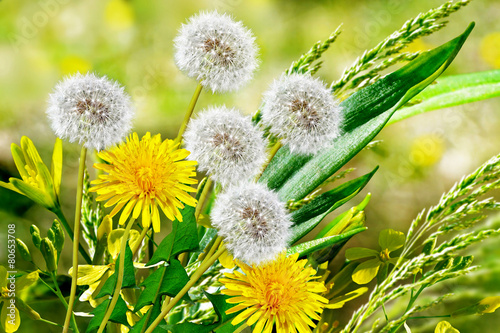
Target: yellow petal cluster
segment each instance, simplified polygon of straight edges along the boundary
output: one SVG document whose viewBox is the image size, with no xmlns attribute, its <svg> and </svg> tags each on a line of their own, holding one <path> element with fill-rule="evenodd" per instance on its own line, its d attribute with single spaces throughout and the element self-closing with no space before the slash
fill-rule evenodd
<svg viewBox="0 0 500 333">
<path fill-rule="evenodd" d="M 92 182 L 95 186 L 89 190 L 98 193 L 97 201 L 106 201 L 105 207 L 115 206 L 110 214 L 111 218 L 123 209 L 119 220 L 120 224 L 124 224 L 131 214 L 134 219 L 142 215 L 142 223 L 143 227 L 149 227 L 152 220 L 155 233 L 160 230 L 160 222 L 159 207 L 169 219 L 182 221 L 182 216 L 179 210 L 184 208 L 184 204 L 191 206 L 196 206 L 196 200 L 186 192 L 196 192 L 194 188 L 188 185 L 197 183 L 195 168 L 196 162 L 183 160 L 191 153 L 184 149 L 177 149 L 178 144 L 171 140 L 162 141 L 159 134 L 152 137 L 149 131 L 140 141 L 136 132 L 132 134 L 127 141 L 112 149 L 100 152 L 98 156 L 107 163 L 96 163 L 94 167 L 108 174 L 99 175 L 99 179 Z"/>
<path fill-rule="evenodd" d="M 231 297 L 226 302 L 230 304 L 238 304 L 225 312 L 229 314 L 243 311 L 233 319 L 232 324 L 237 325 L 245 320 L 248 326 L 256 324 L 253 333 L 271 333 L 275 325 L 277 333 L 300 332 L 312 332 L 309 326 L 315 327 L 313 320 L 318 320 L 328 300 L 319 295 L 327 290 L 322 282 L 314 282 L 316 271 L 309 267 L 305 267 L 307 260 L 297 261 L 298 253 L 287 257 L 282 253 L 273 261 L 269 261 L 257 266 L 249 266 L 237 260 L 237 264 L 243 272 L 225 273 L 226 278 L 219 279 L 227 289 L 223 289 L 222 293 Z"/>
</svg>

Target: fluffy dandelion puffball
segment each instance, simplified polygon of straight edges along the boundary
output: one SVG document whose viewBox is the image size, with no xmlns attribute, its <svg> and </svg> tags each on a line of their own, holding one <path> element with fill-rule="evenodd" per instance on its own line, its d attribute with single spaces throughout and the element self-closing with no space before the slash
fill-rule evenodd
<svg viewBox="0 0 500 333">
<path fill-rule="evenodd" d="M 258 263 L 272 259 L 285 248 L 290 237 L 290 216 L 285 208 L 285 204 L 280 201 L 277 194 L 262 184 L 252 183 L 247 183 L 237 187 L 233 187 L 218 195 L 211 213 L 212 225 L 218 230 L 218 234 L 223 238 L 228 250 L 235 258 L 248 263 Z"/>
<path fill-rule="evenodd" d="M 214 92 L 228 92 L 237 90 L 251 79 L 255 70 L 258 66 L 257 57 L 258 48 L 255 43 L 255 39 L 250 31 L 240 22 L 235 22 L 228 14 L 220 14 L 216 11 L 211 12 L 203 12 L 190 18 L 187 23 L 182 25 L 178 34 L 174 41 L 176 50 L 175 59 L 177 66 L 190 77 L 195 78 Z"/>
<path fill-rule="evenodd" d="M 245 310 L 233 319 L 232 325 L 237 325 L 246 319 L 248 327 L 256 324 L 253 333 L 272 332 L 275 323 L 277 333 L 300 332 L 312 332 L 309 326 L 316 327 L 312 320 L 320 320 L 320 315 L 329 300 L 319 295 L 327 290 L 322 282 L 314 282 L 316 271 L 309 267 L 305 267 L 307 260 L 297 261 L 298 253 L 287 257 L 282 253 L 274 261 L 270 261 L 258 266 L 249 266 L 240 262 L 236 262 L 243 273 L 236 271 L 232 273 L 224 273 L 225 277 L 219 280 L 227 287 L 221 293 L 232 297 L 226 301 L 230 304 L 237 304 L 225 313 L 230 314 Z"/>
<path fill-rule="evenodd" d="M 57 84 L 53 92 L 49 97 L 49 105 L 47 111 L 53 130 L 58 137 L 82 144 L 86 147 L 101 150 L 120 142 L 129 132 L 131 128 L 131 123 L 134 113 L 130 98 L 125 92 L 123 87 L 116 82 L 112 81 L 105 77 L 99 77 L 91 73 L 83 75 L 78 73 L 65 79 Z"/>
<path fill-rule="evenodd" d="M 110 214 L 111 218 L 123 209 L 119 220 L 120 224 L 124 224 L 131 214 L 135 220 L 142 212 L 142 223 L 143 227 L 149 227 L 152 220 L 154 232 L 160 231 L 160 222 L 159 207 L 169 219 L 182 221 L 182 216 L 179 210 L 184 208 L 184 204 L 195 207 L 197 201 L 187 192 L 196 192 L 194 188 L 188 185 L 197 183 L 195 168 L 196 162 L 183 160 L 189 155 L 189 151 L 182 149 L 177 149 L 178 144 L 171 140 L 162 141 L 159 134 L 152 137 L 148 132 L 140 141 L 137 134 L 133 133 L 125 142 L 116 147 L 97 155 L 107 163 L 96 163 L 94 167 L 107 173 L 99 175 L 99 179 L 92 182 L 93 186 L 90 191 L 97 192 L 97 201 L 106 201 L 105 207 L 116 205 Z"/>
<path fill-rule="evenodd" d="M 224 186 L 237 184 L 258 174 L 266 160 L 266 144 L 261 130 L 253 125 L 250 117 L 244 116 L 234 108 L 230 109 L 224 106 L 209 108 L 200 112 L 197 118 L 191 120 L 184 135 L 185 146 L 191 153 L 189 158 L 198 162 L 199 170 L 204 171 L 211 175 L 214 180 Z"/>
<path fill-rule="evenodd" d="M 334 139 L 340 135 L 341 108 L 323 82 L 309 75 L 299 74 L 284 75 L 273 83 L 268 91 L 264 94 L 262 110 L 262 121 L 265 126 L 269 126 L 272 134 L 282 139 L 283 144 L 288 144 L 291 151 L 303 154 L 313 154 L 330 145 Z"/>
</svg>

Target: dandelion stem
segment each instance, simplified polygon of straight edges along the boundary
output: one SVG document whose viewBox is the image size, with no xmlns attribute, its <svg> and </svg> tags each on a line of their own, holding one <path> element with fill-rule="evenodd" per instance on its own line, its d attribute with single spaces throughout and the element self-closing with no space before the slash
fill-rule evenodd
<svg viewBox="0 0 500 333">
<path fill-rule="evenodd" d="M 197 222 L 200 215 L 205 202 L 211 187 L 212 183 L 212 182 L 211 178 L 207 178 L 207 180 L 205 184 L 197 204 L 195 211 L 195 218 Z"/>
<path fill-rule="evenodd" d="M 102 333 L 103 332 L 119 298 L 124 276 L 125 255 L 128 238 L 130 231 L 136 219 L 131 218 L 126 228 L 121 240 L 121 244 L 119 260 L 119 266 L 117 274 L 117 279 L 113 296 L 109 304 L 104 317 L 101 323 L 99 328 L 98 333 Z"/>
<path fill-rule="evenodd" d="M 270 152 L 267 160 L 263 167 L 261 172 L 257 176 L 254 181 L 258 181 L 266 169 L 269 164 L 276 154 L 278 150 L 282 147 L 282 145 L 281 141 L 278 141 L 272 148 Z"/>
<path fill-rule="evenodd" d="M 222 238 L 219 236 L 217 237 L 212 239 L 212 240 L 207 246 L 204 251 L 198 258 L 199 261 L 203 261 L 206 257 L 210 257 L 214 252 L 220 244 L 222 242 Z"/>
<path fill-rule="evenodd" d="M 175 140 L 175 143 L 180 143 L 182 139 L 183 134 L 192 115 L 195 106 L 200 94 L 203 87 L 199 82 L 191 100 L 187 111 L 184 119 L 179 130 L 179 132 Z"/>
<path fill-rule="evenodd" d="M 72 281 L 70 294 L 66 316 L 63 329 L 63 333 L 67 333 L 69 326 L 71 318 L 74 318 L 73 313 L 73 308 L 75 300 L 76 290 L 77 286 L 78 264 L 78 260 L 79 238 L 80 230 L 81 210 L 83 190 L 83 184 L 87 151 L 86 147 L 82 146 L 80 157 L 79 169 L 78 176 L 78 180 L 77 195 L 75 213 L 74 233 L 73 244 L 73 261 L 72 259 L 73 268 Z"/>
<path fill-rule="evenodd" d="M 156 327 L 160 324 L 163 319 L 176 304 L 189 290 L 201 277 L 205 272 L 226 250 L 225 246 L 223 246 L 212 256 L 207 258 L 202 262 L 200 266 L 193 274 L 188 282 L 183 288 L 168 304 L 162 311 L 149 327 L 145 333 L 152 333 Z"/>
<path fill-rule="evenodd" d="M 41 318 L 37 320 L 51 325 L 62 327 L 63 327 L 63 326 L 54 322 Z"/>
<path fill-rule="evenodd" d="M 43 279 L 40 279 L 52 292 L 56 294 L 59 299 L 63 304 L 66 309 L 68 309 L 68 304 L 65 299 L 58 285 L 57 279 L 55 274 L 51 271 L 49 274 L 55 286 L 55 289 L 51 288 Z M 77 326 L 75 318 L 73 314 L 71 314 L 71 322 L 72 330 L 75 332 L 79 332 Z M 59 326 L 63 327 L 64 326 L 56 324 Z"/>
<path fill-rule="evenodd" d="M 137 253 L 146 235 L 150 228 L 148 227 L 144 227 L 141 232 L 139 239 L 140 239 L 139 241 L 135 243 L 135 245 L 131 248 L 133 256 L 134 258 Z"/>
<path fill-rule="evenodd" d="M 53 211 L 59 219 L 64 228 L 68 234 L 73 243 L 74 240 L 74 235 L 73 231 L 69 225 L 61 209 L 59 207 L 57 210 Z M 87 264 L 91 264 L 93 262 L 92 261 L 90 257 L 87 253 L 83 247 L 79 242 L 78 247 L 78 249 L 80 253 L 87 263 Z"/>
</svg>

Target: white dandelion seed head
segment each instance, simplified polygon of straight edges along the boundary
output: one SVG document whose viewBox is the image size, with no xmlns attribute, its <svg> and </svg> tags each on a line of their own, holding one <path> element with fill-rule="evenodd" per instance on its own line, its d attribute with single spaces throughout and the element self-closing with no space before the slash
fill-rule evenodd
<svg viewBox="0 0 500 333">
<path fill-rule="evenodd" d="M 291 151 L 303 154 L 313 154 L 330 145 L 334 139 L 340 135 L 341 109 L 337 102 L 322 81 L 309 75 L 297 74 L 285 75 L 274 81 L 269 90 L 264 93 L 262 111 L 262 121 L 265 126 L 270 126 L 270 133 L 282 139 L 283 144 L 288 144 Z"/>
<path fill-rule="evenodd" d="M 222 237 L 229 252 L 236 258 L 251 264 L 258 264 L 264 261 L 272 260 L 276 255 L 285 249 L 291 236 L 291 223 L 290 216 L 286 209 L 285 204 L 280 201 L 276 193 L 268 189 L 265 185 L 257 183 L 247 183 L 237 187 L 229 188 L 226 192 L 219 194 L 214 204 L 211 214 L 212 225 L 218 230 L 218 234 Z"/>
<path fill-rule="evenodd" d="M 85 75 L 78 73 L 63 80 L 56 85 L 53 92 L 49 97 L 49 102 L 47 113 L 54 131 L 57 136 L 64 139 L 68 138 L 70 142 L 78 142 L 88 148 L 94 148 L 99 151 L 122 141 L 123 137 L 130 131 L 132 118 L 134 113 L 129 95 L 125 93 L 124 89 L 120 84 L 105 77 L 99 77 L 91 73 Z"/>
<path fill-rule="evenodd" d="M 183 24 L 174 40 L 175 50 L 175 60 L 178 68 L 190 77 L 195 78 L 204 86 L 215 92 L 228 92 L 238 90 L 253 77 L 253 73 L 258 66 L 257 55 L 258 49 L 255 43 L 255 39 L 250 30 L 243 26 L 242 22 L 235 22 L 228 14 L 220 14 L 216 11 L 202 12 L 190 18 L 187 24 Z"/>
<path fill-rule="evenodd" d="M 192 153 L 188 158 L 198 162 L 198 169 L 211 175 L 212 179 L 224 187 L 237 184 L 257 175 L 266 161 L 266 142 L 260 129 L 253 125 L 250 116 L 244 116 L 234 108 L 230 109 L 224 106 L 214 106 L 200 112 L 196 118 L 191 119 L 183 136 L 186 149 Z"/>
</svg>

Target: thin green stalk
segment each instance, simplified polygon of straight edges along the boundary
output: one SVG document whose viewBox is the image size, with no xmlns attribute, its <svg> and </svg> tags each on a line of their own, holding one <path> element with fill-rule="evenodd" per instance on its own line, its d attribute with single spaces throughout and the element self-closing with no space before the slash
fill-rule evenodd
<svg viewBox="0 0 500 333">
<path fill-rule="evenodd" d="M 180 143 L 182 139 L 183 134 L 185 130 L 193 112 L 196 104 L 201 92 L 203 87 L 199 82 L 191 100 L 187 111 L 184 119 L 182 123 L 177 136 L 175 140 L 175 143 Z"/>
<path fill-rule="evenodd" d="M 56 289 L 55 290 L 48 285 L 43 279 L 40 279 L 48 288 L 52 290 L 52 292 L 56 294 L 61 302 L 62 302 L 66 309 L 68 309 L 68 304 L 65 299 L 58 285 L 57 279 L 55 274 L 51 272 L 49 275 L 51 278 L 54 284 Z M 72 329 L 73 331 L 79 333 L 78 329 L 74 315 L 72 313 L 71 318 L 71 323 Z M 61 325 L 57 325 L 62 327 L 64 327 Z"/>
<path fill-rule="evenodd" d="M 41 318 L 37 320 L 51 325 L 62 327 L 64 326 L 59 324 L 58 324 L 54 322 Z M 71 329 L 72 331 L 72 328 Z"/>
<path fill-rule="evenodd" d="M 142 328 L 140 333 L 144 333 L 145 330 L 150 319 L 152 311 L 152 309 L 147 313 L 145 323 Z M 159 283 L 153 300 L 152 304 L 155 304 L 157 300 L 160 289 L 162 283 Z M 163 281 L 165 274 L 167 270 L 165 268 L 160 279 L 160 281 Z"/>
<path fill-rule="evenodd" d="M 73 243 L 74 239 L 74 234 L 67 221 L 61 209 L 60 208 L 57 210 L 53 211 L 59 219 L 64 228 L 68 234 Z M 81 244 L 79 242 L 78 246 L 78 250 L 87 263 L 87 264 L 91 264 L 92 262 L 91 258 Z"/>
<path fill-rule="evenodd" d="M 78 264 L 78 259 L 79 239 L 80 231 L 81 209 L 83 190 L 83 184 L 87 151 L 87 149 L 83 146 L 81 150 L 79 167 L 78 178 L 77 197 L 76 201 L 75 216 L 74 228 L 73 249 L 73 258 L 72 262 L 73 266 L 72 282 L 71 287 L 69 302 L 63 329 L 63 333 L 67 333 L 70 324 L 71 318 L 74 318 L 73 313 L 73 308 L 75 300 L 77 286 Z"/>
<path fill-rule="evenodd" d="M 111 301 L 109 304 L 104 317 L 99 328 L 98 333 L 102 333 L 103 332 L 119 298 L 122 285 L 123 281 L 125 260 L 126 245 L 128 240 L 129 233 L 136 219 L 131 218 L 126 228 L 121 240 L 121 244 L 119 260 L 119 266 L 116 284 Z"/>
<path fill-rule="evenodd" d="M 282 147 L 282 145 L 281 141 L 279 141 L 272 147 L 267 160 L 263 167 L 262 166 L 262 171 L 256 176 L 255 181 L 258 181 L 266 169 L 269 164 L 276 154 L 278 150 Z"/>
<path fill-rule="evenodd" d="M 453 316 L 450 314 L 448 315 L 432 316 L 422 316 L 408 317 L 408 319 L 421 319 L 438 318 L 449 318 Z"/>
<path fill-rule="evenodd" d="M 199 268 L 195 271 L 188 282 L 183 288 L 168 304 L 157 317 L 149 327 L 145 333 L 152 333 L 154 330 L 161 322 L 169 312 L 177 303 L 189 290 L 201 277 L 205 272 L 226 250 L 225 246 L 223 246 L 211 257 L 207 257 L 205 261 L 203 261 Z"/>
<path fill-rule="evenodd" d="M 195 212 L 195 218 L 197 222 L 198 220 L 205 202 L 211 187 L 212 183 L 212 182 L 211 178 L 208 178 L 204 186 L 196 207 Z"/>
</svg>

